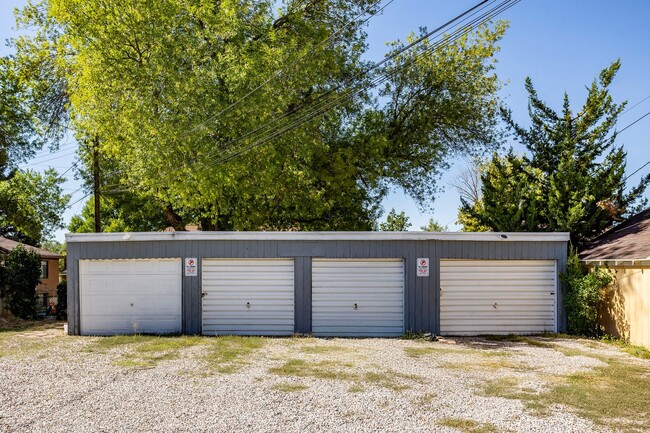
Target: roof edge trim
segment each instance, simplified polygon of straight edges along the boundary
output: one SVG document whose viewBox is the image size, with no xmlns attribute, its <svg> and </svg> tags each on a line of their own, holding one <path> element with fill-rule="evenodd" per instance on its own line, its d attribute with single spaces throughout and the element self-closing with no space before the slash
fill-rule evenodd
<svg viewBox="0 0 650 433">
<path fill-rule="evenodd" d="M 569 241 L 569 233 L 563 232 L 371 232 L 278 232 L 252 232 L 241 231 L 219 232 L 196 231 L 194 232 L 144 232 L 122 233 L 72 233 L 66 234 L 66 242 L 96 242 L 169 241 L 173 240 L 196 241 L 269 240 L 300 241 L 360 240 L 364 241 L 377 240 L 431 240 L 454 241 L 528 241 L 565 242 Z"/>
</svg>

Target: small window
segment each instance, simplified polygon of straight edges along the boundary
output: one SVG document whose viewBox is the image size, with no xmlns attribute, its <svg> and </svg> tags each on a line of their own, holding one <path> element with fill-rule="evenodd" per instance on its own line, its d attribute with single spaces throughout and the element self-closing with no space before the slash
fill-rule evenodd
<svg viewBox="0 0 650 433">
<path fill-rule="evenodd" d="M 41 264 L 41 273 L 40 277 L 41 279 L 45 279 L 48 278 L 48 262 L 46 261 L 42 261 Z"/>
</svg>

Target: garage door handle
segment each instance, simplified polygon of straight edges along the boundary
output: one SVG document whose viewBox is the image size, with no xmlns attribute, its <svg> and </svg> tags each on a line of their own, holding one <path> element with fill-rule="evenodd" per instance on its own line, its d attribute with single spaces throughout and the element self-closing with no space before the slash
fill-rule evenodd
<svg viewBox="0 0 650 433">
<path fill-rule="evenodd" d="M 203 297 L 207 296 L 207 292 L 202 292 L 201 296 Z"/>
<path fill-rule="evenodd" d="M 250 302 L 247 302 L 246 305 L 247 308 L 250 308 L 251 305 Z"/>
<path fill-rule="evenodd" d="M 358 309 L 358 307 L 357 303 L 355 303 L 353 308 L 356 310 Z"/>
<path fill-rule="evenodd" d="M 555 295 L 555 292 L 550 292 L 550 295 Z"/>
<path fill-rule="evenodd" d="M 496 302 L 493 304 L 493 308 L 496 309 L 497 309 L 498 304 Z"/>
</svg>

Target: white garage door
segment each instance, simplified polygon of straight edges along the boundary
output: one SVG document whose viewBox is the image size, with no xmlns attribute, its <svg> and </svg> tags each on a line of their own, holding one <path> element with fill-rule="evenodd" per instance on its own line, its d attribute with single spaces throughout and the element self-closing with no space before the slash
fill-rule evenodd
<svg viewBox="0 0 650 433">
<path fill-rule="evenodd" d="M 312 332 L 318 336 L 398 336 L 404 332 L 404 266 L 402 260 L 354 260 L 314 259 L 312 265 Z"/>
<path fill-rule="evenodd" d="M 555 315 L 556 267 L 555 261 L 549 260 L 536 261 L 530 260 L 441 260 L 440 273 L 440 331 L 442 335 L 467 335 L 551 332 L 555 331 Z"/>
<path fill-rule="evenodd" d="M 181 296 L 182 288 L 180 259 L 143 259 L 141 260 L 81 260 L 79 264 L 80 286 L 80 329 L 82 335 L 104 335 L 146 333 L 160 334 L 181 332 Z"/>
<path fill-rule="evenodd" d="M 211 335 L 225 334 L 248 335 L 291 335 L 294 331 L 294 259 L 203 259 L 202 282 L 203 295 L 202 310 L 203 333 Z"/>
</svg>

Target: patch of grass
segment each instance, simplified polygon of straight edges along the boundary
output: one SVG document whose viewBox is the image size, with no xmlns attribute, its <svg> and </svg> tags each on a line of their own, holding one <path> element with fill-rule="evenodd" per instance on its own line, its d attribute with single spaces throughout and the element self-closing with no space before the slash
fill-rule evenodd
<svg viewBox="0 0 650 433">
<path fill-rule="evenodd" d="M 355 383 L 349 387 L 348 392 L 353 393 L 359 393 L 365 391 L 365 389 L 361 384 L 357 383 Z"/>
<path fill-rule="evenodd" d="M 418 358 L 423 356 L 430 355 L 436 352 L 435 348 L 428 346 L 423 347 L 404 347 L 404 351 L 407 356 L 413 358 Z"/>
<path fill-rule="evenodd" d="M 644 347 L 640 346 L 633 345 L 623 340 L 612 337 L 613 336 L 606 335 L 600 339 L 601 342 L 619 347 L 622 351 L 635 357 L 643 359 L 650 359 L 650 350 Z"/>
<path fill-rule="evenodd" d="M 443 367 L 449 369 L 470 371 L 491 370 L 507 369 L 517 371 L 530 371 L 534 369 L 533 367 L 523 362 L 518 362 L 512 361 L 503 356 L 483 356 L 480 358 L 472 361 L 456 362 L 446 362 L 442 364 Z"/>
<path fill-rule="evenodd" d="M 324 361 L 312 362 L 299 359 L 292 359 L 283 364 L 269 369 L 269 372 L 282 376 L 305 377 L 310 377 L 325 380 L 333 380 L 350 381 L 355 383 L 349 389 L 350 392 L 359 392 L 363 391 L 363 384 L 371 384 L 389 389 L 395 391 L 400 391 L 410 387 L 404 382 L 423 382 L 423 377 L 401 373 L 390 370 L 385 370 L 361 373 L 350 371 L 350 368 L 356 367 L 352 364 L 335 361 Z"/>
<path fill-rule="evenodd" d="M 54 340 L 42 340 L 30 338 L 26 338 L 22 336 L 9 336 L 9 335 L 4 338 L 0 339 L 0 357 L 19 357 L 36 354 L 37 353 L 45 350 L 53 344 L 59 344 Z"/>
<path fill-rule="evenodd" d="M 301 347 L 300 346 L 300 350 L 305 353 L 312 354 L 319 354 L 337 352 L 350 352 L 354 350 L 341 346 L 317 345 L 306 345 Z"/>
<path fill-rule="evenodd" d="M 205 358 L 211 370 L 215 370 L 221 373 L 234 373 L 248 363 L 248 358 L 253 352 L 262 348 L 265 343 L 265 339 L 260 337 L 225 336 L 221 337 L 210 338 L 209 347 L 209 351 Z"/>
<path fill-rule="evenodd" d="M 433 393 L 427 393 L 415 399 L 414 402 L 417 406 L 424 407 L 429 406 L 438 396 L 437 394 Z"/>
<path fill-rule="evenodd" d="M 288 383 L 281 383 L 273 385 L 272 389 L 284 392 L 299 392 L 308 389 L 308 386 L 302 384 Z"/>
<path fill-rule="evenodd" d="M 529 336 L 526 336 L 514 334 L 509 334 L 507 335 L 491 335 L 483 336 L 486 340 L 493 341 L 523 343 L 533 346 L 538 347 L 552 347 L 552 345 L 546 342 L 540 341 Z"/>
<path fill-rule="evenodd" d="M 270 372 L 281 376 L 312 377 L 320 379 L 337 380 L 353 380 L 357 378 L 356 375 L 342 370 L 341 366 L 349 366 L 350 364 L 344 364 L 332 361 L 309 362 L 297 359 L 292 359 L 280 366 L 274 367 L 269 369 Z"/>
<path fill-rule="evenodd" d="M 133 335 L 129 336 L 117 336 L 100 338 L 95 341 L 88 347 L 84 350 L 91 352 L 104 353 L 119 347 L 127 347 L 128 351 L 120 355 L 120 358 L 112 362 L 112 365 L 129 368 L 154 368 L 159 362 L 178 358 L 183 349 L 200 344 L 204 344 L 209 340 L 203 337 L 181 336 L 170 337 L 158 336 L 152 336 Z"/>
<path fill-rule="evenodd" d="M 487 384 L 484 391 L 488 395 L 521 400 L 531 409 L 542 411 L 554 404 L 561 404 L 573 408 L 577 415 L 618 431 L 643 431 L 650 423 L 650 373 L 647 367 L 609 359 L 606 366 L 596 368 L 592 371 L 578 373 L 558 378 L 550 384 L 549 389 L 540 393 L 529 392 L 520 388 L 514 379 L 509 380 L 493 381 Z"/>
<path fill-rule="evenodd" d="M 466 433 L 498 433 L 497 427 L 492 424 L 486 423 L 480 423 L 476 421 L 468 419 L 456 418 L 448 417 L 440 420 L 439 424 L 443 426 L 454 428 Z"/>
<path fill-rule="evenodd" d="M 397 375 L 393 374 L 396 372 L 380 372 L 382 373 L 374 372 L 365 373 L 363 378 L 365 382 L 372 383 L 379 386 L 395 391 L 401 391 L 410 388 L 410 386 L 400 383 L 396 379 Z"/>
<path fill-rule="evenodd" d="M 568 357 L 581 356 L 596 358 L 600 359 L 603 358 L 596 354 L 592 354 L 580 349 L 558 345 L 553 345 L 553 350 L 561 353 Z"/>
<path fill-rule="evenodd" d="M 84 347 L 83 351 L 88 352 L 94 352 L 105 353 L 113 349 L 124 346 L 134 344 L 142 343 L 154 338 L 166 338 L 164 337 L 160 337 L 140 335 L 115 335 L 117 336 L 97 337 Z"/>
</svg>

